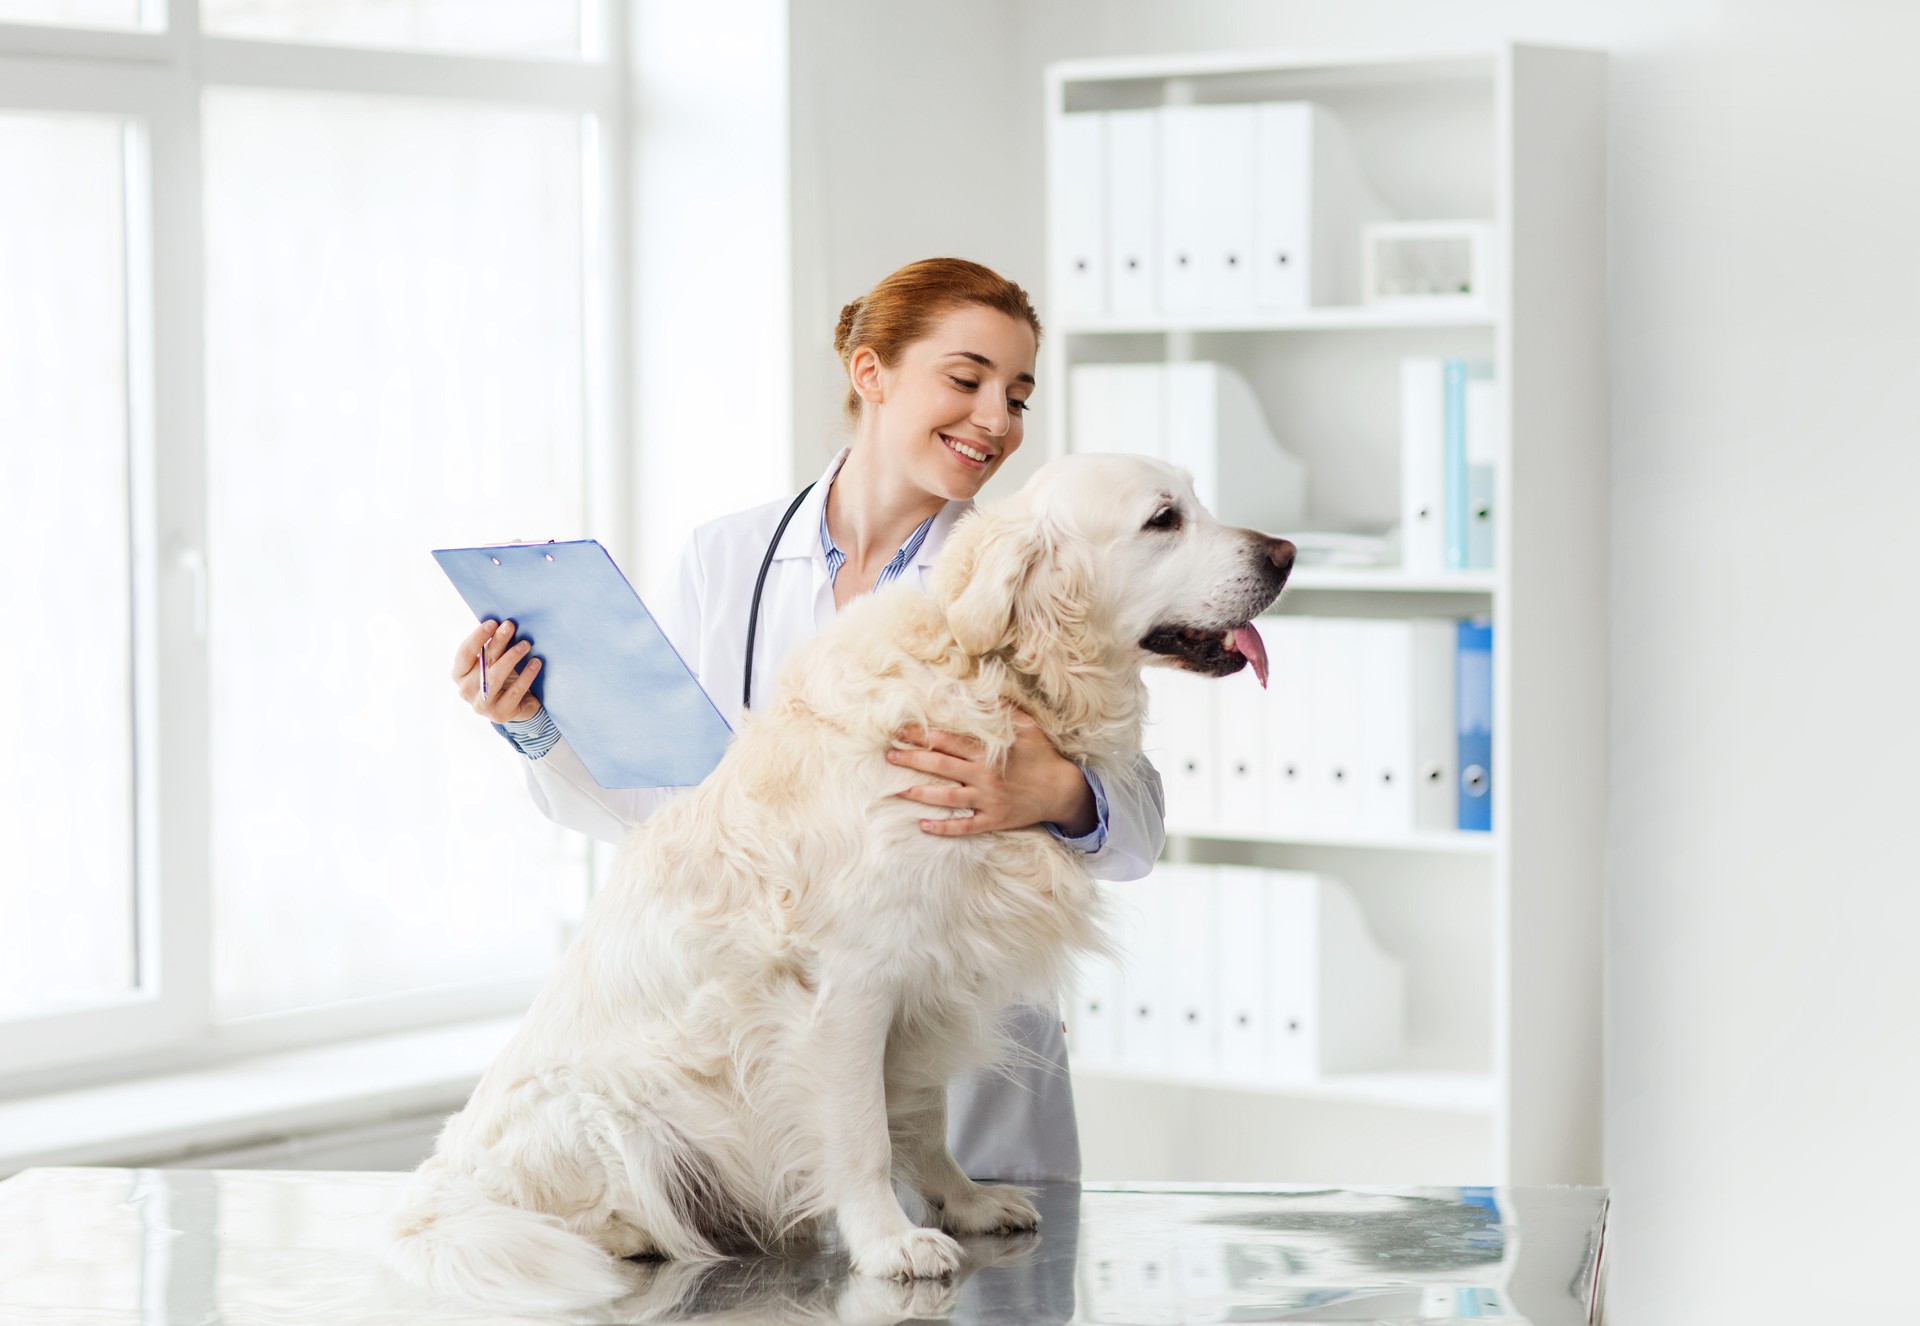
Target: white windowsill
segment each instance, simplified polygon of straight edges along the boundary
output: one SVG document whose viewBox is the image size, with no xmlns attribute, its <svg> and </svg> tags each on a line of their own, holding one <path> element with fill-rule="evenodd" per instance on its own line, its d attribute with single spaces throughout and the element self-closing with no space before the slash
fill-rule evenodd
<svg viewBox="0 0 1920 1326">
<path fill-rule="evenodd" d="M 388 1035 L 328 1046 L 263 1055 L 216 1067 L 0 1103 L 0 1178 L 31 1166 L 152 1164 L 201 1152 L 382 1120 L 458 1109 L 520 1020 L 512 1017 Z"/>
</svg>

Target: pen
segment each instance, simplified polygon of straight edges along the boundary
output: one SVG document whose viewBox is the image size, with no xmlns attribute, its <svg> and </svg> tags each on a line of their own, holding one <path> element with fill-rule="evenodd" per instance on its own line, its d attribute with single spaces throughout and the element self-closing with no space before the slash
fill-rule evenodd
<svg viewBox="0 0 1920 1326">
<path fill-rule="evenodd" d="M 481 691 L 483 699 L 488 696 L 485 648 L 484 643 L 479 656 L 479 662 L 481 674 Z"/>
</svg>

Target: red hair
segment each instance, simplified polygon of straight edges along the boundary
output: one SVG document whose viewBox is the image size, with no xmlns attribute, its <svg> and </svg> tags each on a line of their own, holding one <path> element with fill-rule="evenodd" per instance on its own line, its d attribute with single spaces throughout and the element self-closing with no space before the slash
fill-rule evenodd
<svg viewBox="0 0 1920 1326">
<path fill-rule="evenodd" d="M 895 270 L 866 294 L 843 306 L 834 335 L 834 348 L 844 368 L 849 366 L 854 352 L 863 345 L 872 348 L 883 366 L 894 368 L 906 348 L 927 336 L 934 321 L 953 309 L 971 304 L 991 308 L 1031 327 L 1037 344 L 1043 329 L 1024 288 L 979 264 L 956 258 L 935 258 L 912 263 Z M 843 410 L 850 421 L 857 418 L 863 401 L 850 385 Z"/>
</svg>

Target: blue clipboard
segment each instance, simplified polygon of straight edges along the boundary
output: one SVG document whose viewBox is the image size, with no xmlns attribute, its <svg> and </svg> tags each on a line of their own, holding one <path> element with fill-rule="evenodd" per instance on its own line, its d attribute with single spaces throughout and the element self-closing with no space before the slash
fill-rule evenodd
<svg viewBox="0 0 1920 1326">
<path fill-rule="evenodd" d="M 515 622 L 515 641 L 526 640 L 544 661 L 530 688 L 598 784 L 608 789 L 694 786 L 715 769 L 731 737 L 730 727 L 602 545 L 591 539 L 540 544 L 512 544 L 433 550 L 434 557 L 478 619 Z"/>
</svg>

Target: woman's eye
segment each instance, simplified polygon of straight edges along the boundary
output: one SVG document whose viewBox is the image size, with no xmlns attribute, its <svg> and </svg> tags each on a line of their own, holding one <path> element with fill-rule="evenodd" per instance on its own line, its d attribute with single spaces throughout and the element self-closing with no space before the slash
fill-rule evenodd
<svg viewBox="0 0 1920 1326">
<path fill-rule="evenodd" d="M 979 383 L 975 381 L 970 381 L 954 377 L 949 379 L 962 389 L 972 390 L 977 389 Z"/>
<path fill-rule="evenodd" d="M 1018 412 L 1023 413 L 1027 412 L 1031 407 L 1027 401 L 1023 399 L 1009 399 L 1009 406 Z"/>
</svg>

